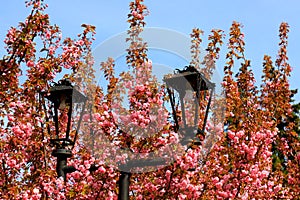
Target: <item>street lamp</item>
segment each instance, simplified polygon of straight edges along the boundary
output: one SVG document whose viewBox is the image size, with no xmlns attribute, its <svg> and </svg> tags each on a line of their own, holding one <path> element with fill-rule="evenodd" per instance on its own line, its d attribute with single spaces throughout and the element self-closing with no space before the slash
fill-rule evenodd
<svg viewBox="0 0 300 200">
<path fill-rule="evenodd" d="M 191 66 L 187 66 L 182 70 L 178 70 L 174 74 L 165 76 L 164 80 L 170 100 L 172 111 L 173 119 L 175 123 L 175 132 L 179 131 L 183 135 L 183 139 L 180 141 L 184 145 L 191 144 L 200 145 L 204 139 L 205 135 L 204 133 L 212 98 L 215 88 L 215 84 L 211 82 L 207 79 L 195 68 Z M 204 112 L 204 118 L 200 122 L 199 118 L 200 112 Z M 180 103 L 181 112 L 182 113 L 178 112 L 179 101 Z M 179 94 L 179 99 L 174 98 L 176 97 L 175 93 Z"/>
<path fill-rule="evenodd" d="M 174 74 L 165 76 L 164 81 L 166 85 L 171 104 L 173 117 L 175 124 L 175 131 L 181 132 L 184 136 L 181 142 L 183 145 L 190 144 L 200 145 L 205 136 L 204 133 L 209 111 L 211 102 L 215 87 L 215 84 L 211 82 L 207 79 L 197 70 L 193 67 L 189 66 L 181 70 L 177 70 L 178 72 Z M 147 159 L 143 160 L 132 160 L 128 161 L 124 164 L 120 165 L 119 192 L 118 200 L 129 200 L 129 189 L 131 172 L 130 174 L 129 170 L 135 167 L 139 167 L 163 165 L 166 161 L 163 159 L 151 160 L 153 159 Z M 181 115 L 177 112 L 177 108 L 175 95 L 175 90 L 179 95 L 179 99 L 181 106 Z M 201 111 L 204 111 L 204 118 L 199 124 L 199 116 Z M 179 129 L 182 124 L 183 128 Z M 198 142 L 195 139 L 198 138 Z"/>
<path fill-rule="evenodd" d="M 131 172 L 129 171 L 133 168 L 140 167 L 148 167 L 155 166 L 164 165 L 166 161 L 165 160 L 160 158 L 155 158 L 157 159 L 148 159 L 130 160 L 125 163 L 126 164 L 121 164 L 119 167 L 120 171 L 119 184 L 119 189 L 118 200 L 129 200 L 129 191 Z"/>
<path fill-rule="evenodd" d="M 58 177 L 62 177 L 66 180 L 66 174 L 75 171 L 75 168 L 72 166 L 67 166 L 67 158 L 70 158 L 72 155 L 72 150 L 75 144 L 79 130 L 85 108 L 87 97 L 82 94 L 76 87 L 71 84 L 70 80 L 64 79 L 53 85 L 50 89 L 49 94 L 45 96 L 49 101 L 48 110 L 45 104 L 44 108 L 46 109 L 46 118 L 48 131 L 51 138 L 50 143 L 55 146 L 55 148 L 52 153 L 53 157 L 57 157 L 57 164 L 56 169 Z M 79 121 L 75 124 L 76 119 Z M 49 118 L 47 114 L 51 114 Z"/>
</svg>

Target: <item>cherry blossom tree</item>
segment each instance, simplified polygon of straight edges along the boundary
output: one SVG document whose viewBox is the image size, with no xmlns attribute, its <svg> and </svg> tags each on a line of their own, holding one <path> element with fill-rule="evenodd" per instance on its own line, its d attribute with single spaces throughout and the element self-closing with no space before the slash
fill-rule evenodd
<svg viewBox="0 0 300 200">
<path fill-rule="evenodd" d="M 173 159 L 168 165 L 139 173 L 132 173 L 130 188 L 130 199 L 294 199 L 300 196 L 300 155 L 298 106 L 292 104 L 292 97 L 295 92 L 290 89 L 288 79 L 292 69 L 288 62 L 287 49 L 289 27 L 287 23 L 281 23 L 279 30 L 279 51 L 275 61 L 268 55 L 264 55 L 262 83 L 260 87 L 256 84 L 250 61 L 245 56 L 245 44 L 241 23 L 233 22 L 228 35 L 226 62 L 224 66 L 224 78 L 222 84 L 224 91 L 226 110 L 216 109 L 206 127 L 206 132 L 214 133 L 215 137 L 210 138 L 200 146 L 194 145 L 182 150 L 180 154 L 172 154 L 182 136 L 176 132 L 174 121 L 170 120 L 171 112 L 165 105 L 169 100 L 164 85 L 159 84 L 152 72 L 152 63 L 147 54 L 147 44 L 140 35 L 146 23 L 144 19 L 150 13 L 142 0 L 135 0 L 130 3 L 128 18 L 129 27 L 127 41 L 129 45 L 126 58 L 129 70 L 116 75 L 115 61 L 111 58 L 97 66 L 102 71 L 107 82 L 107 88 L 103 89 L 95 83 L 94 76 L 95 72 L 91 46 L 95 36 L 95 26 L 82 24 L 83 31 L 75 39 L 67 38 L 62 40 L 60 28 L 51 24 L 49 17 L 46 13 L 47 5 L 41 0 L 30 0 L 25 3 L 31 10 L 30 15 L 16 27 L 9 29 L 5 41 L 7 54 L 1 59 L 0 76 L 0 156 L 0 199 L 118 199 L 119 165 L 136 158 L 141 159 L 150 155 L 161 156 L 168 152 Z M 67 179 L 57 178 L 56 169 L 56 159 L 51 154 L 53 148 L 50 144 L 50 134 L 47 130 L 47 113 L 43 107 L 44 101 L 42 94 L 48 92 L 53 82 L 57 81 L 58 76 L 70 79 L 88 98 L 88 105 L 84 113 L 82 129 L 73 151 L 73 157 L 68 159 L 68 165 L 76 167 L 74 172 L 67 174 Z M 225 39 L 224 31 L 216 29 L 209 34 L 204 59 L 200 61 L 200 49 L 202 42 L 203 31 L 196 28 L 191 33 L 191 50 L 192 58 L 190 65 L 202 72 L 206 78 L 210 79 L 219 57 L 220 49 Z M 213 107 L 219 107 L 224 99 L 214 99 Z M 200 123 L 204 113 L 200 113 Z M 181 110 L 177 108 L 176 113 L 180 114 Z M 221 117 L 225 113 L 225 120 Z"/>
</svg>

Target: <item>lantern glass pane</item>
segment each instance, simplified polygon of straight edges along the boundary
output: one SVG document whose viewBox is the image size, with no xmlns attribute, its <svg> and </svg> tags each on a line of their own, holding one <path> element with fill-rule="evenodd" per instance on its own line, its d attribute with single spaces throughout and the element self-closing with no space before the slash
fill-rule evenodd
<svg viewBox="0 0 300 200">
<path fill-rule="evenodd" d="M 68 85 L 60 85 L 58 84 L 50 89 L 50 95 L 46 97 L 47 101 L 46 102 L 45 107 L 47 111 L 47 127 L 49 135 L 51 142 L 57 146 L 64 147 L 69 146 L 73 146 L 75 142 L 80 126 L 81 119 L 83 114 L 86 97 L 72 86 Z"/>
</svg>

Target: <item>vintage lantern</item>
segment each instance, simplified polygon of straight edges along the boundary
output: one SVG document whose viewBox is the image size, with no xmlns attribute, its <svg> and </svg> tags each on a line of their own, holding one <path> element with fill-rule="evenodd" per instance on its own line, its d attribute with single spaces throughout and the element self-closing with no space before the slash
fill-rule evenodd
<svg viewBox="0 0 300 200">
<path fill-rule="evenodd" d="M 187 66 L 182 70 L 178 70 L 174 74 L 165 76 L 164 80 L 169 96 L 172 109 L 173 119 L 175 123 L 175 131 L 183 135 L 183 139 L 181 141 L 183 145 L 188 144 L 192 142 L 199 145 L 204 138 L 206 133 L 204 133 L 210 107 L 213 94 L 214 94 L 215 84 L 211 82 L 207 79 L 198 70 L 191 66 Z M 181 112 L 178 112 L 178 107 L 180 103 Z M 199 120 L 199 116 L 202 116 L 201 120 Z"/>
<path fill-rule="evenodd" d="M 57 158 L 57 169 L 58 177 L 62 176 L 65 180 L 65 175 L 69 172 L 74 170 L 74 167 L 67 167 L 67 158 L 72 157 L 72 151 L 71 151 L 75 144 L 77 138 L 85 108 L 87 97 L 80 92 L 76 87 L 71 84 L 70 80 L 64 79 L 56 83 L 50 88 L 49 95 L 44 96 L 49 100 L 48 106 L 44 105 L 45 109 L 48 108 L 47 112 L 50 116 L 47 115 L 48 130 L 50 137 L 50 143 L 56 147 L 51 154 Z"/>
</svg>

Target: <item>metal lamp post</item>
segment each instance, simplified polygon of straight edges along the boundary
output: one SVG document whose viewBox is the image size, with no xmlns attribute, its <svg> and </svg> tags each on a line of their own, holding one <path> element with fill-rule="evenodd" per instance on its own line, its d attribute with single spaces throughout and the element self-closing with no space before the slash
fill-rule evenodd
<svg viewBox="0 0 300 200">
<path fill-rule="evenodd" d="M 134 160 L 130 160 L 125 163 L 127 164 L 123 164 L 119 166 L 120 171 L 119 184 L 119 189 L 118 200 L 129 200 L 129 190 L 131 173 L 130 172 L 131 169 L 137 167 L 146 167 L 153 166 L 164 165 L 165 164 L 165 160 L 156 158 L 157 159 L 148 159 Z"/>
<path fill-rule="evenodd" d="M 129 200 L 129 192 L 130 180 L 131 174 L 130 172 L 120 171 L 119 182 L 119 189 L 118 200 Z"/>
<path fill-rule="evenodd" d="M 63 177 L 66 181 L 66 174 L 72 172 L 76 170 L 73 166 L 67 166 L 67 158 L 70 158 L 72 155 L 72 150 L 75 144 L 85 108 L 87 97 L 85 96 L 71 84 L 70 80 L 66 79 L 63 79 L 50 88 L 50 94 L 45 97 L 49 100 L 50 104 L 46 113 L 50 113 L 50 117 L 46 117 L 47 122 L 47 126 L 50 137 L 51 135 L 50 143 L 55 146 L 55 148 L 52 153 L 53 157 L 57 157 L 57 164 L 56 169 L 58 177 Z M 74 123 L 75 119 L 71 116 L 78 110 L 79 108 L 79 118 L 77 124 Z M 46 106 L 43 107 L 46 109 Z"/>
<path fill-rule="evenodd" d="M 166 85 L 171 104 L 173 116 L 175 123 L 175 132 L 179 131 L 184 133 L 184 136 L 182 142 L 184 145 L 192 143 L 200 146 L 201 141 L 195 141 L 201 134 L 204 138 L 204 133 L 209 111 L 211 102 L 215 87 L 215 84 L 206 79 L 203 75 L 194 68 L 189 66 L 182 70 L 178 70 L 178 72 L 164 78 Z M 154 166 L 166 164 L 164 159 L 152 160 L 145 160 L 131 160 L 124 164 L 120 166 L 119 191 L 118 200 L 128 200 L 129 196 L 130 176 L 131 176 L 130 169 L 135 167 Z M 191 106 L 186 103 L 185 99 L 188 94 L 192 98 L 193 114 L 190 118 L 187 115 L 186 110 L 191 107 Z M 205 109 L 204 118 L 201 124 L 199 126 L 199 115 L 200 109 Z M 176 100 L 179 100 L 181 105 L 181 117 L 176 112 L 177 105 L 175 103 Z M 175 99 L 175 90 L 179 95 L 179 99 Z M 180 125 L 183 125 L 183 128 L 179 129 Z M 203 104 L 204 101 L 207 104 Z"/>
<path fill-rule="evenodd" d="M 198 70 L 191 66 L 187 66 L 182 70 L 177 70 L 177 72 L 164 78 L 169 96 L 172 109 L 173 119 L 175 123 L 175 132 L 180 131 L 183 135 L 183 140 L 181 140 L 182 144 L 184 145 L 192 143 L 198 145 L 200 145 L 206 134 L 204 133 L 209 111 L 213 94 L 215 88 L 215 84 L 211 82 L 202 75 Z M 199 120 L 200 110 L 205 110 L 204 118 L 199 125 Z M 181 110 L 181 114 L 177 112 L 178 103 L 176 105 L 176 99 L 180 104 Z M 175 95 L 176 91 L 179 96 L 179 100 L 175 98 Z M 189 110 L 193 110 L 192 114 L 187 112 Z M 186 116 L 189 114 L 191 116 Z"/>
</svg>

